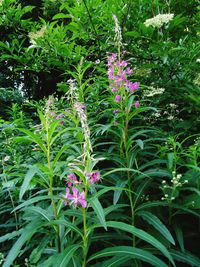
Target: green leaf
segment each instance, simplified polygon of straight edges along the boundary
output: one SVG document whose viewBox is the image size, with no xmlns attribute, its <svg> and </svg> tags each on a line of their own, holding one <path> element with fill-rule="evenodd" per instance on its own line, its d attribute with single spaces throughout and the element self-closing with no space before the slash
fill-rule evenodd
<svg viewBox="0 0 200 267">
<path fill-rule="evenodd" d="M 26 174 L 24 180 L 20 189 L 19 199 L 21 200 L 23 197 L 23 196 L 28 188 L 31 180 L 37 171 L 37 169 L 33 166 L 34 167 L 30 167 L 30 168 Z"/>
<path fill-rule="evenodd" d="M 108 223 L 107 221 L 107 226 L 110 227 L 120 229 L 127 232 L 131 233 L 141 239 L 147 242 L 158 249 L 160 251 L 174 264 L 174 262 L 170 254 L 164 245 L 155 238 L 146 232 L 142 230 L 128 224 L 120 222 L 110 221 Z"/>
<path fill-rule="evenodd" d="M 114 190 L 113 201 L 114 206 L 116 204 L 117 204 L 118 201 L 122 193 L 123 189 L 123 186 L 124 188 L 127 183 L 127 181 L 118 180 L 116 184 L 116 187 L 121 187 L 122 189 L 120 190 Z"/>
<path fill-rule="evenodd" d="M 24 133 L 31 138 L 32 142 L 33 142 L 39 145 L 41 149 L 42 149 L 44 153 L 46 153 L 46 149 L 44 145 L 43 146 L 43 142 L 39 137 L 39 136 L 31 132 L 30 130 L 19 128 L 18 130 Z"/>
<path fill-rule="evenodd" d="M 67 18 L 71 18 L 72 16 L 69 14 L 59 13 L 55 15 L 54 15 L 52 19 L 54 20 Z"/>
<path fill-rule="evenodd" d="M 185 253 L 179 251 L 173 250 L 170 251 L 170 252 L 173 258 L 177 261 L 186 263 L 190 265 L 190 266 L 199 267 L 200 265 L 200 259 L 197 257 L 187 252 L 183 252 Z"/>
<path fill-rule="evenodd" d="M 165 237 L 168 241 L 174 245 L 175 245 L 175 242 L 171 234 L 164 224 L 161 221 L 158 217 L 147 211 L 141 211 L 136 214 L 140 216 L 150 224 Z"/>
<path fill-rule="evenodd" d="M 74 253 L 80 246 L 81 245 L 70 245 L 72 246 L 67 246 L 67 248 L 60 254 L 56 255 L 56 259 L 55 264 L 54 266 L 59 267 L 66 267 L 72 257 Z"/>
<path fill-rule="evenodd" d="M 50 222 L 52 215 L 50 214 L 48 214 L 48 212 L 40 207 L 34 206 L 32 206 L 28 208 L 28 210 L 39 214 L 42 215 L 43 218 L 49 222 Z"/>
<path fill-rule="evenodd" d="M 91 256 L 89 260 L 90 261 L 98 258 L 111 256 L 116 255 L 120 256 L 118 257 L 128 256 L 131 258 L 136 259 L 143 260 L 141 261 L 147 262 L 154 266 L 159 267 L 167 267 L 167 265 L 158 258 L 149 252 L 142 249 L 126 246 L 120 246 L 116 247 L 113 247 L 104 249 L 101 251 Z M 101 266 L 106 267 L 111 267 L 111 266 L 115 267 L 115 265 L 113 265 L 113 259 L 115 264 L 117 258 L 113 258 L 108 262 Z"/>
<path fill-rule="evenodd" d="M 98 199 L 99 198 L 94 198 L 94 196 L 91 200 L 90 198 L 90 201 L 89 201 L 98 218 L 101 224 L 105 229 L 106 231 L 107 229 L 107 228 L 106 224 L 104 211 L 102 206 Z"/>
<path fill-rule="evenodd" d="M 182 230 L 180 226 L 176 224 L 175 226 L 174 224 L 174 228 L 176 235 L 176 237 L 177 239 L 182 252 L 185 252 L 184 243 L 184 239 Z"/>
<path fill-rule="evenodd" d="M 3 265 L 3 267 L 10 267 L 15 259 L 17 258 L 18 254 L 19 254 L 22 247 L 37 231 L 39 227 L 41 227 L 44 223 L 34 221 L 34 222 L 31 223 L 24 228 L 22 233 L 18 240 L 15 243 L 9 252 Z"/>
<path fill-rule="evenodd" d="M 23 230 L 24 229 L 19 229 L 21 230 L 14 231 L 11 233 L 6 234 L 0 237 L 0 243 L 5 241 L 8 240 L 12 239 L 12 238 L 17 236 L 20 235 Z"/>
<path fill-rule="evenodd" d="M 105 261 L 98 264 L 93 265 L 90 267 L 117 267 L 119 266 L 120 267 L 124 265 L 121 265 L 130 260 L 130 256 L 126 256 L 128 255 L 124 256 L 115 256 L 110 259 Z"/>
<path fill-rule="evenodd" d="M 53 220 L 55 221 L 51 221 L 50 224 L 55 225 L 55 224 L 58 225 L 64 225 L 80 235 L 82 237 L 83 235 L 81 230 L 77 227 L 76 226 L 74 223 L 69 222 L 65 220 Z"/>
<path fill-rule="evenodd" d="M 50 201 L 51 197 L 49 196 L 38 196 L 36 197 L 35 197 L 23 202 L 23 203 L 17 206 L 13 211 L 13 212 L 20 209 L 30 205 L 34 203 L 36 203 L 42 200 L 46 200 L 49 199 Z"/>
</svg>

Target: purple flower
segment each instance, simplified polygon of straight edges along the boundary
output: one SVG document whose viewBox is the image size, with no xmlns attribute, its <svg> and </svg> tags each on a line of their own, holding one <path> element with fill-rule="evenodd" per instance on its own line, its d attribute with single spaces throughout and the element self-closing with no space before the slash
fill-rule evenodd
<svg viewBox="0 0 200 267">
<path fill-rule="evenodd" d="M 115 100 L 115 102 L 119 102 L 121 99 L 121 95 L 116 95 Z"/>
<path fill-rule="evenodd" d="M 70 187 L 77 181 L 77 178 L 75 174 L 74 173 L 70 173 L 72 174 L 67 175 L 66 182 L 67 180 L 67 186 Z"/>
<path fill-rule="evenodd" d="M 112 92 L 114 92 L 114 93 L 118 91 L 118 89 L 116 88 L 112 88 Z"/>
<path fill-rule="evenodd" d="M 113 62 L 115 62 L 117 58 L 117 54 L 116 53 L 112 53 L 109 57 L 108 55 L 108 66 L 111 66 Z"/>
<path fill-rule="evenodd" d="M 135 108 L 139 108 L 140 106 L 140 105 L 139 101 L 136 101 L 135 104 Z"/>
<path fill-rule="evenodd" d="M 58 120 L 64 118 L 64 115 L 62 113 L 58 115 L 55 117 L 55 120 Z"/>
<path fill-rule="evenodd" d="M 118 125 L 118 123 L 115 119 L 114 124 L 114 125 Z"/>
<path fill-rule="evenodd" d="M 129 68 L 128 68 L 125 70 L 127 75 L 130 76 L 133 72 L 133 70 Z"/>
<path fill-rule="evenodd" d="M 52 110 L 50 113 L 50 116 L 54 116 L 55 114 L 54 110 L 53 112 Z"/>
<path fill-rule="evenodd" d="M 137 82 L 133 82 L 135 83 L 131 83 L 129 89 L 131 90 L 129 91 L 134 91 L 138 89 L 139 87 L 139 83 Z"/>
<path fill-rule="evenodd" d="M 90 178 L 89 182 L 92 184 L 96 183 L 100 181 L 100 172 L 93 172 L 91 173 L 87 173 L 86 176 Z"/>
<path fill-rule="evenodd" d="M 87 201 L 85 199 L 85 193 L 84 191 L 80 193 L 78 189 L 74 187 L 72 189 L 72 194 L 69 193 L 69 188 L 66 188 L 66 194 L 65 198 L 69 200 L 71 200 L 70 205 L 71 205 L 75 206 L 73 207 L 76 208 L 78 204 L 79 205 L 84 208 L 86 208 L 87 204 Z"/>
<path fill-rule="evenodd" d="M 117 109 L 116 109 L 112 112 L 115 114 L 116 114 L 120 111 Z"/>
<path fill-rule="evenodd" d="M 121 61 L 117 61 L 115 65 L 117 67 L 125 67 L 129 64 L 125 61 L 123 60 Z"/>
</svg>

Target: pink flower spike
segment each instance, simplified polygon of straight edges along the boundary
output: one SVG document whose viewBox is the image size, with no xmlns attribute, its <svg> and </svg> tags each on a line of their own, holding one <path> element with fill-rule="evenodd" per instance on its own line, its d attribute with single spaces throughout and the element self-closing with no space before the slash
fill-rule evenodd
<svg viewBox="0 0 200 267">
<path fill-rule="evenodd" d="M 118 125 L 118 123 L 115 119 L 114 124 L 114 125 Z"/>
<path fill-rule="evenodd" d="M 140 105 L 139 101 L 136 101 L 135 104 L 135 108 L 139 108 L 140 106 Z"/>
<path fill-rule="evenodd" d="M 121 95 L 116 95 L 115 100 L 115 102 L 119 102 L 121 99 Z"/>
<path fill-rule="evenodd" d="M 116 109 L 112 112 L 115 114 L 116 114 L 120 111 L 117 109 Z"/>
</svg>

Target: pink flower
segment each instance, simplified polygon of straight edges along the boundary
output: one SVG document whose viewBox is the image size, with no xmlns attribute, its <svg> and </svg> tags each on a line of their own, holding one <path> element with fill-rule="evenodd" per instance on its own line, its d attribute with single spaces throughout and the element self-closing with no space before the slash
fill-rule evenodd
<svg viewBox="0 0 200 267">
<path fill-rule="evenodd" d="M 114 93 L 118 91 L 118 89 L 116 88 L 112 88 L 112 92 L 114 92 Z"/>
<path fill-rule="evenodd" d="M 62 113 L 58 115 L 55 117 L 55 120 L 58 120 L 64 118 L 64 115 Z"/>
<path fill-rule="evenodd" d="M 116 114 L 120 111 L 117 109 L 116 109 L 112 112 L 115 114 Z"/>
<path fill-rule="evenodd" d="M 135 83 L 131 83 L 130 88 L 129 86 L 130 91 L 134 91 L 138 89 L 139 87 L 139 83 L 137 82 L 133 82 Z"/>
<path fill-rule="evenodd" d="M 121 61 L 117 61 L 115 65 L 117 67 L 125 67 L 129 64 L 125 61 L 123 60 Z"/>
<path fill-rule="evenodd" d="M 53 112 L 52 110 L 50 113 L 50 116 L 54 116 L 55 114 L 54 110 Z"/>
<path fill-rule="evenodd" d="M 114 124 L 114 125 L 118 125 L 118 123 L 115 119 Z"/>
<path fill-rule="evenodd" d="M 115 100 L 115 102 L 119 102 L 121 99 L 121 95 L 116 95 Z"/>
<path fill-rule="evenodd" d="M 70 187 L 74 184 L 75 181 L 76 183 L 77 179 L 77 178 L 75 174 L 74 173 L 70 173 L 72 174 L 67 175 L 67 180 L 66 178 L 67 184 L 67 186 Z"/>
<path fill-rule="evenodd" d="M 140 105 L 139 101 L 136 101 L 135 103 L 135 107 L 138 108 L 140 107 Z"/>
<path fill-rule="evenodd" d="M 133 72 L 133 70 L 129 68 L 128 68 L 125 70 L 127 75 L 130 76 Z"/>
<path fill-rule="evenodd" d="M 100 181 L 100 172 L 93 172 L 91 173 L 87 173 L 86 176 L 90 178 L 89 182 L 92 184 L 96 183 Z"/>
<path fill-rule="evenodd" d="M 87 201 L 85 199 L 85 193 L 84 191 L 80 193 L 78 189 L 74 187 L 72 189 L 72 194 L 69 193 L 69 188 L 66 188 L 66 194 L 65 198 L 69 200 L 71 200 L 70 206 L 71 205 L 75 206 L 73 207 L 76 208 L 78 204 L 79 205 L 84 208 L 86 208 L 87 204 Z"/>
</svg>

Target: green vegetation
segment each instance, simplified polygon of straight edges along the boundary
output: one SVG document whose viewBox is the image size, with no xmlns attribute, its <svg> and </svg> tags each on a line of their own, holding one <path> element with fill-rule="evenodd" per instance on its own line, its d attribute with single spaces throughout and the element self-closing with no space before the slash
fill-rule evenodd
<svg viewBox="0 0 200 267">
<path fill-rule="evenodd" d="M 198 129 L 200 128 L 200 77 L 199 32 L 200 7 L 197 0 L 152 0 L 105 0 L 42 0 L 0 0 L 0 178 L 0 264 L 4 267 L 41 267 L 99 267 L 143 267 L 200 266 L 199 252 L 200 206 L 200 137 Z"/>
</svg>

